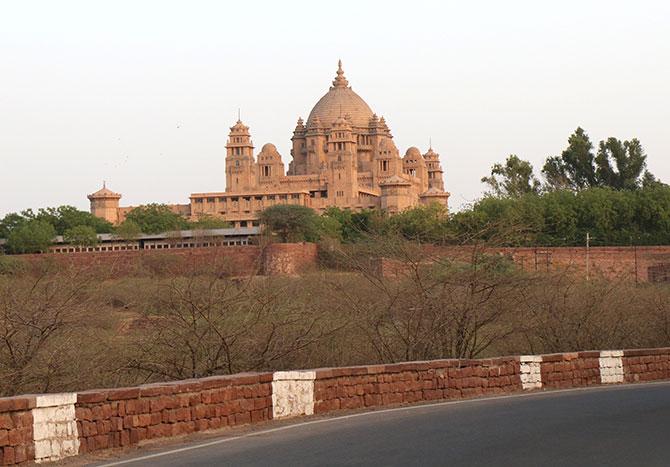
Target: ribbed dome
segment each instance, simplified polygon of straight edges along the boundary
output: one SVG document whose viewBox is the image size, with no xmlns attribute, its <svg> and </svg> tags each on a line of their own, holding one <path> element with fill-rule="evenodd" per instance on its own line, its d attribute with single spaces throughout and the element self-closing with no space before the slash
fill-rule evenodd
<svg viewBox="0 0 670 467">
<path fill-rule="evenodd" d="M 310 113 L 307 122 L 308 127 L 313 123 L 314 119 L 318 116 L 322 124 L 327 127 L 331 127 L 334 121 L 341 116 L 349 116 L 352 126 L 357 127 L 368 127 L 370 118 L 373 116 L 373 112 L 365 101 L 348 86 L 348 82 L 344 76 L 340 60 L 336 77 L 330 90 L 319 100 Z"/>
</svg>

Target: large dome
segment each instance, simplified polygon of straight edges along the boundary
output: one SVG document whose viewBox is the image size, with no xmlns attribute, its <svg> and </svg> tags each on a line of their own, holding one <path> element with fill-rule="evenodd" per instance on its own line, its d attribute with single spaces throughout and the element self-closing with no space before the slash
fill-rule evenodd
<svg viewBox="0 0 670 467">
<path fill-rule="evenodd" d="M 353 127 L 368 127 L 370 118 L 373 116 L 373 112 L 366 102 L 348 86 L 348 82 L 344 76 L 340 60 L 338 64 L 337 75 L 330 90 L 319 100 L 310 113 L 307 122 L 308 128 L 317 116 L 323 126 L 330 127 L 335 120 L 341 116 L 349 116 Z"/>
</svg>

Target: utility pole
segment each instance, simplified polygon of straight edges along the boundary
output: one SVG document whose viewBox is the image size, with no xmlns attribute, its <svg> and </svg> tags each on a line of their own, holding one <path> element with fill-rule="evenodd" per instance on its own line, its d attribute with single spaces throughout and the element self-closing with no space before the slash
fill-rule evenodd
<svg viewBox="0 0 670 467">
<path fill-rule="evenodd" d="M 590 252 L 590 240 L 591 240 L 589 231 L 586 234 L 586 280 L 589 281 L 590 277 L 590 256 L 589 258 Z"/>
</svg>

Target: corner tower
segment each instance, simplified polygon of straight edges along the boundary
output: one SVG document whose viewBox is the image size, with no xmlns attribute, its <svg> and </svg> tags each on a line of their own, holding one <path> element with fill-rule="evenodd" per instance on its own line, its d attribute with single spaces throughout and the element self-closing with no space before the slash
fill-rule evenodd
<svg viewBox="0 0 670 467">
<path fill-rule="evenodd" d="M 87 196 L 90 201 L 90 212 L 95 216 L 106 220 L 115 225 L 119 223 L 119 201 L 122 195 L 106 188 L 106 183 L 103 181 L 103 187 L 99 190 Z"/>
<path fill-rule="evenodd" d="M 253 153 L 254 148 L 249 131 L 249 127 L 245 125 L 238 119 L 235 125 L 231 127 L 226 148 L 227 152 L 226 159 L 226 192 L 237 192 L 252 189 L 256 184 L 256 168 Z"/>
</svg>

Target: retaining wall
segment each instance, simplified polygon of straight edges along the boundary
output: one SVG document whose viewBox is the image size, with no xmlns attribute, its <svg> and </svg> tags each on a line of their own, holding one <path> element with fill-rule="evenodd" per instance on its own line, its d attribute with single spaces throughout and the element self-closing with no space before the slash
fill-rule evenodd
<svg viewBox="0 0 670 467">
<path fill-rule="evenodd" d="M 333 413 L 341 410 L 371 408 L 428 401 L 453 400 L 537 390 L 670 379 L 670 348 L 593 351 L 469 360 L 456 359 L 296 371 L 241 374 L 153 384 L 136 387 L 96 390 L 74 393 L 20 396 L 0 399 L 0 463 L 4 465 L 20 464 L 28 461 L 45 462 L 96 450 L 135 445 L 151 439 L 170 437 L 201 431 L 315 414 Z"/>
</svg>

